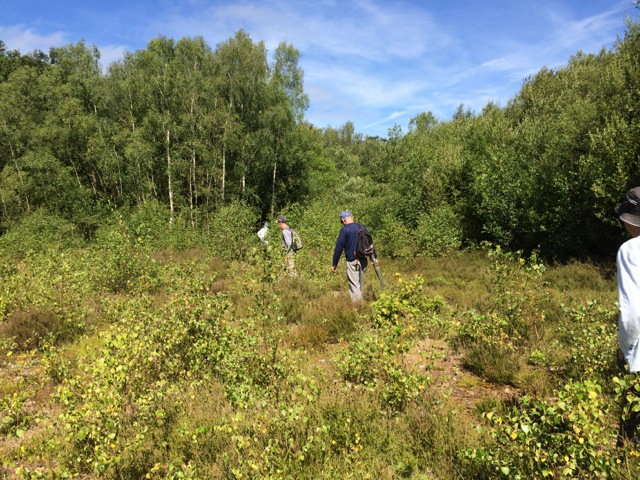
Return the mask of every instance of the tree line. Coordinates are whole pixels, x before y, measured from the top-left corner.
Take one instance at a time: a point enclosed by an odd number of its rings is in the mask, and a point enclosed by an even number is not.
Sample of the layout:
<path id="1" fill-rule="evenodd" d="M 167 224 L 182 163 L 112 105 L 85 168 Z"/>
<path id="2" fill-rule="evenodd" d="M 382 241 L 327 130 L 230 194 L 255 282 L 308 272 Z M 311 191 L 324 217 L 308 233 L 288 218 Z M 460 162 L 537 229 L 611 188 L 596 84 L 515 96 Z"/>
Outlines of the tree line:
<path id="1" fill-rule="evenodd" d="M 48 56 L 38 52 L 23 56 L 0 47 L 0 99 L 2 138 L 0 142 L 0 194 L 2 198 L 1 228 L 8 229 L 16 220 L 40 207 L 86 226 L 89 233 L 106 205 L 118 207 L 138 204 L 153 199 L 169 206 L 168 223 L 181 214 L 195 227 L 207 213 L 232 200 L 244 200 L 267 212 L 304 195 L 300 188 L 306 172 L 299 132 L 308 100 L 302 89 L 303 73 L 298 65 L 299 52 L 290 45 L 281 42 L 269 63 L 263 42 L 254 43 L 246 33 L 241 31 L 212 50 L 201 37 L 180 39 L 155 38 L 142 50 L 125 54 L 123 59 L 110 65 L 105 75 L 101 71 L 99 50 L 82 42 L 61 48 L 52 48 Z"/>
<path id="2" fill-rule="evenodd" d="M 255 223 L 289 211 L 302 224 L 322 229 L 323 217 L 347 208 L 366 221 L 389 256 L 438 255 L 463 246 L 488 241 L 513 250 L 539 251 L 545 258 L 560 259 L 610 256 L 623 237 L 612 210 L 628 188 L 640 184 L 640 27 L 628 19 L 624 36 L 610 49 L 595 54 L 575 53 L 561 69 L 545 68 L 523 81 L 522 87 L 504 107 L 490 102 L 479 113 L 460 107 L 450 120 L 443 120 L 426 111 L 412 118 L 406 132 L 396 125 L 385 138 L 359 135 L 350 121 L 338 128 L 313 126 L 303 118 L 308 102 L 296 48 L 281 42 L 269 62 L 265 46 L 242 31 L 211 49 L 201 37 L 179 39 L 156 37 L 142 50 L 127 54 L 102 74 L 98 49 L 82 43 L 24 55 L 0 46 L 0 234 L 9 231 L 37 209 L 72 223 L 88 239 L 110 211 L 157 202 L 168 226 L 178 221 L 193 230 L 207 226 L 217 211 L 231 204 L 240 204 L 251 210 Z"/>
<path id="3" fill-rule="evenodd" d="M 625 236 L 613 211 L 626 191 L 640 183 L 640 32 L 638 24 L 627 20 L 625 33 L 611 48 L 595 54 L 574 53 L 565 66 L 556 69 L 544 68 L 523 82 L 521 89 L 503 107 L 490 102 L 477 114 L 461 106 L 449 121 L 438 120 L 431 112 L 422 113 L 411 119 L 406 134 L 398 127 L 390 130 L 388 140 L 356 139 L 359 164 L 348 169 L 358 172 L 369 189 L 365 201 L 373 229 L 393 240 L 393 251 L 401 255 L 438 254 L 458 246 L 486 241 L 514 250 L 539 251 L 546 259 L 603 258 L 610 259 Z M 342 157 L 335 156 L 337 162 L 348 161 Z"/>

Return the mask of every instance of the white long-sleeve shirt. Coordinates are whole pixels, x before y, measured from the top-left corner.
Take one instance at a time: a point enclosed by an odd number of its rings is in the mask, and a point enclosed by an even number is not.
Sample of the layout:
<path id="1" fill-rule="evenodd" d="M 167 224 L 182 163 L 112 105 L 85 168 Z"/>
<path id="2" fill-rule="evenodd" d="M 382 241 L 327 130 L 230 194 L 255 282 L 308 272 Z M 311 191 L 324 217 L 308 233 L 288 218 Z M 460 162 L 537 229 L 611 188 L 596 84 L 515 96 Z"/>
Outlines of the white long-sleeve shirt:
<path id="1" fill-rule="evenodd" d="M 640 236 L 627 241 L 619 248 L 617 256 L 617 269 L 618 299 L 620 312 L 618 334 L 618 341 L 631 373 L 640 371 L 640 241 Z"/>
<path id="2" fill-rule="evenodd" d="M 262 242 L 266 244 L 268 242 L 266 239 L 266 238 L 268 234 L 268 228 L 266 227 L 262 227 L 257 233 L 258 236 Z"/>

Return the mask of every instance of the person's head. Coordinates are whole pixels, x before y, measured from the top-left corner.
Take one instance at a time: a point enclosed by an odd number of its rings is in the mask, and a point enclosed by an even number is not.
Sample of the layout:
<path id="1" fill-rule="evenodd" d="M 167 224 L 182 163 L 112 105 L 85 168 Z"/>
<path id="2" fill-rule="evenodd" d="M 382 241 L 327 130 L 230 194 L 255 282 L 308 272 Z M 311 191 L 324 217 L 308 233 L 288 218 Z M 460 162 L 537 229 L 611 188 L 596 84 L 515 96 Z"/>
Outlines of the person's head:
<path id="1" fill-rule="evenodd" d="M 629 233 L 634 237 L 640 236 L 640 187 L 635 187 L 626 193 L 622 201 L 614 210 Z"/>
<path id="2" fill-rule="evenodd" d="M 287 221 L 286 217 L 282 216 L 277 219 L 277 225 L 282 229 L 287 227 Z"/>
<path id="3" fill-rule="evenodd" d="M 343 211 L 340 215 L 341 223 L 345 225 L 353 222 L 353 216 L 351 212 L 349 211 Z"/>
<path id="4" fill-rule="evenodd" d="M 263 226 L 264 226 L 264 228 L 268 229 L 269 227 L 269 222 L 265 222 Z"/>

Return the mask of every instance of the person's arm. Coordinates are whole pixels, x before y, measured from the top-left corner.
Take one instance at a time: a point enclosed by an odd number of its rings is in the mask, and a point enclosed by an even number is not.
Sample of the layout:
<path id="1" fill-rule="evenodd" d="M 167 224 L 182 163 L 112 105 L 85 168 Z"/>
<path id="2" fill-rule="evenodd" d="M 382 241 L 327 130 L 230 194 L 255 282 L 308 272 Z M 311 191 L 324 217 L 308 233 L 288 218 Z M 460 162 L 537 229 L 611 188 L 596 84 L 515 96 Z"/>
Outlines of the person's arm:
<path id="1" fill-rule="evenodd" d="M 334 248 L 334 252 L 332 262 L 332 271 L 336 272 L 335 271 L 339 261 L 342 253 L 344 249 L 345 239 L 346 238 L 345 233 L 344 226 L 340 231 L 340 232 L 336 241 L 336 244 Z"/>

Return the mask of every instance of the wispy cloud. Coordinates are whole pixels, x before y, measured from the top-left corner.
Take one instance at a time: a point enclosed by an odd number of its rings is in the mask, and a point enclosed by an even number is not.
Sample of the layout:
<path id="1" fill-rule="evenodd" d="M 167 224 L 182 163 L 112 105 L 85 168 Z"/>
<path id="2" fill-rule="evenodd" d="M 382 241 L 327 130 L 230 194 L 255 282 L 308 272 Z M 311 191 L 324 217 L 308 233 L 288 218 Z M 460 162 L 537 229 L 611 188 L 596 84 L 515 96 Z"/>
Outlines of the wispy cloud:
<path id="1" fill-rule="evenodd" d="M 38 50 L 48 53 L 50 47 L 64 45 L 69 41 L 65 33 L 59 31 L 46 34 L 41 34 L 29 27 L 23 24 L 4 26 L 0 24 L 0 37 L 10 50 L 17 50 L 24 54 Z"/>
<path id="2" fill-rule="evenodd" d="M 368 129 L 372 127 L 378 126 L 378 125 L 387 123 L 392 120 L 405 116 L 407 112 L 403 111 L 404 112 L 394 112 L 386 117 L 382 119 L 369 124 L 364 126 L 363 129 L 367 130 Z"/>

